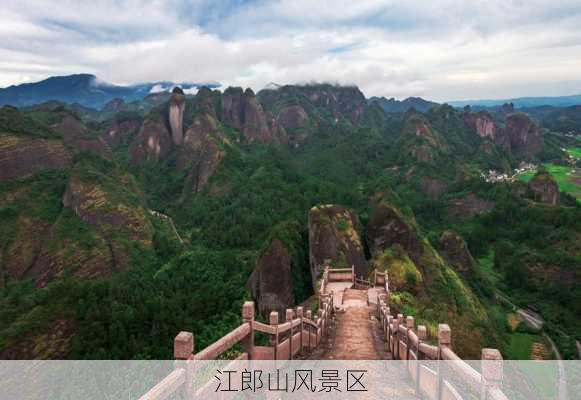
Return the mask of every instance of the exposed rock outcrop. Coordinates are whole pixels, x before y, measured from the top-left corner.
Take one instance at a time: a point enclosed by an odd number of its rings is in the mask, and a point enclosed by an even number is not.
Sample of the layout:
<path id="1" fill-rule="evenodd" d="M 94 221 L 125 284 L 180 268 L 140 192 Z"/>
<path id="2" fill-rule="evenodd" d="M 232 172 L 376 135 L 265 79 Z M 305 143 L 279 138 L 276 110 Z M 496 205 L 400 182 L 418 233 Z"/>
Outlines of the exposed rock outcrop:
<path id="1" fill-rule="evenodd" d="M 199 193 L 204 187 L 210 178 L 217 170 L 225 154 L 222 145 L 225 139 L 218 127 L 217 121 L 209 114 L 202 114 L 197 117 L 186 132 L 184 142 L 178 160 L 178 168 L 182 169 L 189 168 L 183 193 L 183 199 L 190 193 Z"/>
<path id="2" fill-rule="evenodd" d="M 472 217 L 479 214 L 483 214 L 489 212 L 494 208 L 495 204 L 493 201 L 482 199 L 471 193 L 464 197 L 452 199 L 448 208 L 448 215 L 455 217 Z"/>
<path id="3" fill-rule="evenodd" d="M 129 148 L 131 164 L 136 165 L 141 165 L 148 160 L 158 161 L 166 157 L 169 153 L 172 147 L 172 140 L 169 132 L 163 122 L 159 120 L 147 119 L 143 124 L 138 134 Z"/>
<path id="4" fill-rule="evenodd" d="M 92 152 L 107 158 L 111 158 L 112 154 L 108 145 L 104 138 L 90 134 L 85 124 L 75 116 L 67 113 L 63 113 L 59 122 L 52 124 L 51 129 L 63 136 L 64 143 L 75 152 L 87 151 Z"/>
<path id="5" fill-rule="evenodd" d="M 530 188 L 534 194 L 535 200 L 552 205 L 558 205 L 560 197 L 560 193 L 559 188 L 557 183 L 550 174 L 546 171 L 542 170 L 537 173 L 531 180 L 529 183 Z"/>
<path id="6" fill-rule="evenodd" d="M 280 315 L 283 315 L 285 310 L 294 305 L 293 285 L 292 281 L 291 266 L 292 257 L 289 251 L 279 239 L 274 239 L 261 256 L 254 270 L 247 283 L 247 287 L 251 293 L 257 304 L 259 312 L 263 315 L 267 315 L 271 311 L 278 311 Z"/>
<path id="7" fill-rule="evenodd" d="M 488 138 L 494 142 L 498 142 L 503 134 L 502 128 L 498 126 L 492 116 L 486 111 L 481 111 L 476 113 L 470 112 L 464 112 L 463 117 L 464 121 L 472 128 L 473 128 L 477 135 L 483 138 Z"/>
<path id="8" fill-rule="evenodd" d="M 181 145 L 183 140 L 183 120 L 185 108 L 185 98 L 183 90 L 177 87 L 172 90 L 173 92 L 169 104 L 169 115 L 168 117 L 171 130 L 172 137 L 173 143 L 177 146 Z"/>
<path id="9" fill-rule="evenodd" d="M 457 233 L 448 229 L 441 234 L 440 241 L 441 253 L 446 261 L 460 273 L 466 276 L 473 270 L 474 264 L 474 260 L 463 238 Z"/>
<path id="10" fill-rule="evenodd" d="M 445 153 L 448 149 L 446 142 L 432 127 L 424 115 L 412 109 L 405 114 L 402 131 L 398 140 L 398 144 L 401 148 L 402 157 L 410 158 L 422 163 L 432 163 L 438 155 Z"/>
<path id="11" fill-rule="evenodd" d="M 467 112 L 463 113 L 463 118 L 466 124 L 471 127 L 478 136 L 489 139 L 497 145 L 507 151 L 520 156 L 529 157 L 537 153 L 540 149 L 540 136 L 538 128 L 534 122 L 525 114 L 512 112 L 510 106 L 507 106 L 502 109 L 507 114 L 506 119 L 506 123 L 504 127 L 499 126 L 488 112 L 482 111 L 477 113 Z"/>
<path id="12" fill-rule="evenodd" d="M 354 265 L 357 276 L 367 275 L 367 269 L 362 242 L 356 229 L 358 221 L 355 215 L 342 206 L 338 205 L 322 205 L 311 208 L 308 218 L 309 234 L 309 257 L 313 284 L 317 280 L 326 266 L 346 268 Z"/>
<path id="13" fill-rule="evenodd" d="M 537 153 L 540 149 L 541 144 L 539 131 L 536 125 L 526 114 L 520 113 L 515 113 L 507 116 L 505 131 L 510 141 L 510 148 L 513 153 L 529 157 Z"/>
<path id="14" fill-rule="evenodd" d="M 127 116 L 119 117 L 117 116 L 107 121 L 103 125 L 103 131 L 104 129 L 103 137 L 111 148 L 115 148 L 123 144 L 128 144 L 141 127 L 142 121 L 138 114 L 132 114 Z"/>
<path id="15" fill-rule="evenodd" d="M 270 142 L 276 139 L 274 134 L 269 128 L 266 113 L 254 93 L 251 89 L 247 89 L 243 92 L 241 88 L 228 88 L 222 97 L 222 105 L 221 110 L 222 120 L 242 132 L 244 137 L 247 142 L 252 142 L 256 140 L 263 142 Z"/>
<path id="16" fill-rule="evenodd" d="M 65 168 L 70 166 L 72 162 L 72 157 L 68 150 L 60 140 L 36 139 L 20 136 L 8 135 L 0 134 L 0 182 L 11 179 L 24 177 L 44 169 L 48 169 Z"/>

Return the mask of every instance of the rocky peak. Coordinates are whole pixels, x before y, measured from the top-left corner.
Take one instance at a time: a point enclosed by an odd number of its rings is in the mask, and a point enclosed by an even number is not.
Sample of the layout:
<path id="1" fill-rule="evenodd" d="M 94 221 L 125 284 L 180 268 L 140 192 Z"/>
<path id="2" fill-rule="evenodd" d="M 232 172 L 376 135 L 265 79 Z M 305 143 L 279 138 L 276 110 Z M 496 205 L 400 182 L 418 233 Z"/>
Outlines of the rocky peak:
<path id="1" fill-rule="evenodd" d="M 183 118 L 185 107 L 185 97 L 181 88 L 175 87 L 172 92 L 169 104 L 169 115 L 168 117 L 171 130 L 172 139 L 174 144 L 178 146 L 182 144 L 183 138 Z"/>
<path id="2" fill-rule="evenodd" d="M 278 311 L 281 316 L 287 308 L 294 305 L 293 286 L 291 268 L 292 257 L 289 251 L 279 239 L 273 239 L 258 261 L 255 269 L 251 275 L 246 285 L 250 292 L 253 299 L 257 302 L 258 310 L 262 315 L 267 315 L 271 311 Z"/>
<path id="3" fill-rule="evenodd" d="M 265 111 L 252 90 L 248 88 L 244 91 L 240 88 L 229 88 L 223 93 L 221 104 L 221 112 L 222 120 L 243 133 L 246 141 L 251 142 L 257 140 L 264 142 L 268 142 L 274 140 L 274 135 L 269 128 Z"/>
<path id="4" fill-rule="evenodd" d="M 529 187 L 534 194 L 535 200 L 552 205 L 556 205 L 559 203 L 560 195 L 559 188 L 557 183 L 548 171 L 541 168 L 529 183 Z"/>
<path id="5" fill-rule="evenodd" d="M 506 123 L 505 132 L 510 142 L 510 148 L 512 152 L 524 156 L 531 156 L 538 152 L 541 146 L 539 129 L 533 121 L 524 113 L 515 113 L 507 116 Z"/>
<path id="6" fill-rule="evenodd" d="M 447 262 L 459 272 L 467 276 L 473 269 L 474 265 L 474 260 L 463 238 L 455 231 L 448 230 L 443 232 L 440 238 L 440 243 L 441 253 Z"/>
<path id="7" fill-rule="evenodd" d="M 497 141 L 502 132 L 501 128 L 497 125 L 492 116 L 486 111 L 482 111 L 475 113 L 469 111 L 463 114 L 463 118 L 466 124 L 470 126 L 476 133 L 479 136 L 483 138 L 487 138 L 493 141 Z"/>
<path id="8" fill-rule="evenodd" d="M 308 217 L 309 235 L 309 257 L 313 284 L 319 278 L 325 266 L 345 268 L 355 265 L 355 271 L 358 276 L 367 276 L 367 267 L 362 242 L 356 229 L 358 222 L 357 217 L 343 206 L 339 205 L 320 205 L 310 209 Z"/>

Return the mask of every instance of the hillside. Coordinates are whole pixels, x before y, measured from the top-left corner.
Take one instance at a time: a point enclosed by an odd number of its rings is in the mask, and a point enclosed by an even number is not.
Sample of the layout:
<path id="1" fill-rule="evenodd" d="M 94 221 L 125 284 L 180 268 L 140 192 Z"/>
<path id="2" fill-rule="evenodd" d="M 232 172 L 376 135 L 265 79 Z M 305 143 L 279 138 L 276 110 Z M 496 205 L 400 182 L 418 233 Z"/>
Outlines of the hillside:
<path id="1" fill-rule="evenodd" d="M 422 315 L 431 330 L 444 320 L 455 320 L 456 347 L 463 357 L 476 357 L 470 350 L 488 345 L 508 351 L 514 334 L 507 329 L 509 314 L 494 298 L 500 290 L 521 306 L 532 305 L 545 317 L 549 330 L 559 327 L 558 346 L 570 358 L 572 339 L 581 336 L 580 315 L 581 207 L 543 175 L 536 184 L 483 181 L 481 173 L 493 168 L 508 173 L 520 163 L 566 162 L 572 139 L 549 134 L 525 113 L 511 113 L 503 117 L 436 104 L 423 112 L 418 108 L 389 112 L 368 100 L 358 88 L 315 83 L 307 86 L 287 85 L 254 93 L 251 89 L 229 88 L 222 92 L 204 86 L 194 97 L 177 88 L 165 97 L 132 102 L 113 102 L 101 110 L 91 110 L 55 102 L 19 109 L 7 105 L 0 109 L 0 248 L 2 284 L 0 291 L 0 358 L 169 358 L 174 334 L 181 330 L 196 331 L 196 347 L 202 348 L 238 324 L 241 302 L 254 297 L 262 314 L 303 301 L 313 294 L 313 284 L 326 264 L 339 267 L 353 265 L 363 277 L 375 268 L 389 272 L 399 291 L 391 302 L 403 312 Z"/>

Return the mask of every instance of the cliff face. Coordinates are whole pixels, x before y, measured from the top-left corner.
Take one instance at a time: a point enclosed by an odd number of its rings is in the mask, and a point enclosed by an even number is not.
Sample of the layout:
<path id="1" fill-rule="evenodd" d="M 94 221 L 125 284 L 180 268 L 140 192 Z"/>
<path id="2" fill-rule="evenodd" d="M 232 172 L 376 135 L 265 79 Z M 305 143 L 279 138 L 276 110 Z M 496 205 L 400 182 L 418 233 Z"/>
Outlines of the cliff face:
<path id="1" fill-rule="evenodd" d="M 212 175 L 216 172 L 226 152 L 222 148 L 225 139 L 218 127 L 217 121 L 210 114 L 200 114 L 194 121 L 186 132 L 183 146 L 178 159 L 178 168 L 185 169 L 189 169 L 183 193 L 184 198 L 191 193 L 199 193 L 204 187 Z"/>
<path id="2" fill-rule="evenodd" d="M 540 149 L 541 144 L 539 131 L 537 125 L 525 114 L 518 113 L 508 115 L 507 118 L 505 131 L 510 141 L 510 148 L 513 153 L 520 155 L 529 157 L 537 153 Z"/>
<path id="3" fill-rule="evenodd" d="M 462 115 L 465 122 L 478 136 L 488 139 L 505 150 L 519 156 L 529 157 L 537 153 L 540 149 L 540 136 L 538 128 L 532 120 L 525 114 L 512 112 L 510 106 L 503 107 L 504 112 L 508 113 L 506 117 L 506 123 L 504 127 L 499 126 L 488 112 L 482 111 L 477 113 L 466 112 Z"/>
<path id="4" fill-rule="evenodd" d="M 443 232 L 440 238 L 440 246 L 442 250 L 441 252 L 447 262 L 456 269 L 455 270 L 466 276 L 473 270 L 474 264 L 474 260 L 463 238 L 456 232 L 448 230 Z"/>
<path id="5" fill-rule="evenodd" d="M 173 143 L 177 146 L 181 145 L 183 140 L 183 120 L 185 108 L 185 98 L 183 92 L 177 91 L 174 88 L 174 93 L 173 93 L 169 103 L 169 121 Z"/>
<path id="6" fill-rule="evenodd" d="M 144 164 L 148 160 L 158 161 L 167 157 L 172 148 L 172 140 L 169 132 L 163 122 L 159 120 L 146 120 L 141 127 L 139 132 L 132 143 L 129 150 L 131 163 L 136 166 Z"/>
<path id="7" fill-rule="evenodd" d="M 535 195 L 535 199 L 541 202 L 546 203 L 552 205 L 558 205 L 560 198 L 560 193 L 559 188 L 557 183 L 549 173 L 545 171 L 541 171 L 534 176 L 529 183 L 529 187 Z"/>
<path id="8" fill-rule="evenodd" d="M 502 135 L 502 130 L 496 123 L 490 114 L 486 111 L 482 111 L 477 113 L 468 112 L 463 114 L 463 118 L 466 123 L 473 128 L 477 135 L 483 138 L 489 138 L 491 141 L 496 142 L 499 140 L 499 136 Z"/>
<path id="9" fill-rule="evenodd" d="M 309 255 L 312 279 L 313 283 L 317 280 L 326 266 L 345 268 L 355 265 L 355 271 L 358 276 L 367 276 L 367 267 L 361 240 L 356 230 L 358 222 L 356 216 L 341 205 L 321 205 L 310 209 L 308 218 L 309 236 Z"/>
<path id="10" fill-rule="evenodd" d="M 435 161 L 437 157 L 448 151 L 448 145 L 438 132 L 435 131 L 427 119 L 424 115 L 412 110 L 405 114 L 402 130 L 396 144 L 401 147 L 401 155 L 407 159 L 411 159 L 422 163 L 431 163 Z"/>
<path id="11" fill-rule="evenodd" d="M 256 301 L 259 312 L 263 315 L 267 315 L 271 311 L 278 311 L 280 315 L 284 315 L 284 311 L 289 307 L 294 306 L 293 284 L 291 270 L 291 255 L 288 250 L 280 240 L 274 239 L 263 253 L 246 285 L 251 293 L 252 297 Z"/>

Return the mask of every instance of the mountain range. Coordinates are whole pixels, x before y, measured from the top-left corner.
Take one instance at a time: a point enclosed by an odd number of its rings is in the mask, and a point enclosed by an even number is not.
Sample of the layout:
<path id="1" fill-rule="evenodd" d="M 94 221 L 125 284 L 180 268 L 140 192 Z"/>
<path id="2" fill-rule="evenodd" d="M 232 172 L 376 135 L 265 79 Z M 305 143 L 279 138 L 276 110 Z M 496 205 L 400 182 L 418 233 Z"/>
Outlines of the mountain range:
<path id="1" fill-rule="evenodd" d="M 96 94 L 116 97 L 98 110 L 54 100 L 27 107 L 0 106 L 0 358 L 159 359 L 171 357 L 171 342 L 177 331 L 194 330 L 199 350 L 239 325 L 242 301 L 253 297 L 261 316 L 302 303 L 316 305 L 313 288 L 325 265 L 342 268 L 354 265 L 359 276 L 376 270 L 388 273 L 394 293 L 390 303 L 394 313 L 421 315 L 432 329 L 447 321 L 455 333 L 454 350 L 467 359 L 479 359 L 482 346 L 501 348 L 507 358 L 515 357 L 510 343 L 522 333 L 517 322 L 512 332 L 514 313 L 497 305 L 495 293 L 502 291 L 521 307 L 531 304 L 566 336 L 553 336 L 566 356 L 572 357 L 575 337 L 581 337 L 581 290 L 580 279 L 581 207 L 572 195 L 561 192 L 556 178 L 539 166 L 527 182 L 506 180 L 498 183 L 481 178 L 492 169 L 507 176 L 521 165 L 549 163 L 561 169 L 573 161 L 565 150 L 579 147 L 574 135 L 551 132 L 544 123 L 507 105 L 493 112 L 433 104 L 421 99 L 366 99 L 360 88 L 326 84 L 270 86 L 256 93 L 250 88 L 232 87 L 220 91 L 203 86 L 192 96 L 180 88 L 127 102 L 117 96 L 134 93 L 96 83 L 94 76 L 51 85 L 55 93 Z M 552 124 L 567 116 L 565 128 L 581 131 L 579 109 L 563 109 L 567 114 L 551 115 Z M 541 342 L 541 334 L 526 332 Z"/>
<path id="2" fill-rule="evenodd" d="M 175 86 L 180 86 L 186 94 L 193 94 L 202 86 L 213 88 L 221 87 L 220 83 L 176 83 L 167 81 L 149 82 L 125 86 L 111 84 L 102 81 L 92 74 L 76 74 L 65 76 L 56 76 L 37 82 L 14 85 L 4 88 L 0 88 L 0 105 L 12 105 L 17 107 L 30 106 L 53 100 L 60 101 L 70 104 L 76 103 L 85 107 L 100 109 L 107 103 L 114 99 L 120 99 L 126 102 L 139 101 L 151 93 L 168 92 Z M 525 97 L 509 99 L 448 101 L 447 103 L 455 107 L 462 107 L 469 105 L 481 108 L 492 108 L 500 106 L 506 103 L 512 103 L 515 108 L 530 108 L 543 106 L 564 107 L 577 105 L 581 104 L 581 94 L 570 96 L 544 97 Z M 417 97 L 410 97 L 403 100 L 375 96 L 368 99 L 368 104 L 376 104 L 388 113 L 400 113 L 412 108 L 424 112 L 439 103 Z M 283 86 L 271 83 L 263 90 L 275 90 Z"/>
<path id="3" fill-rule="evenodd" d="M 219 85 L 208 83 L 176 83 L 164 81 L 144 83 L 126 86 L 121 86 L 103 82 L 93 75 L 89 74 L 76 74 L 65 76 L 54 76 L 38 82 L 15 85 L 0 89 L 0 105 L 8 104 L 19 107 L 35 105 L 52 100 L 60 101 L 71 104 L 76 103 L 86 107 L 100 109 L 108 102 L 116 98 L 122 99 L 126 102 L 141 100 L 148 94 L 171 90 L 174 86 L 178 85 L 187 92 L 193 92 L 201 86 L 215 87 Z"/>

